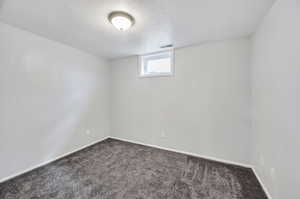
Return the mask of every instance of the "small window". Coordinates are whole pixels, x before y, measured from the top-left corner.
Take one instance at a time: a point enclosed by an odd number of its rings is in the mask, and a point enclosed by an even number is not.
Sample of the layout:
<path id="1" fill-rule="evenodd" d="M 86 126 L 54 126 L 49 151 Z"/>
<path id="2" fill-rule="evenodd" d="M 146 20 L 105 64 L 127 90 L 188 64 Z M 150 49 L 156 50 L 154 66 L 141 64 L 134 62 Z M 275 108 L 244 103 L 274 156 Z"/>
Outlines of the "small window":
<path id="1" fill-rule="evenodd" d="M 146 77 L 165 76 L 172 76 L 173 74 L 173 51 L 164 51 L 166 52 L 162 52 L 146 55 L 140 56 L 140 74 L 142 77 Z"/>

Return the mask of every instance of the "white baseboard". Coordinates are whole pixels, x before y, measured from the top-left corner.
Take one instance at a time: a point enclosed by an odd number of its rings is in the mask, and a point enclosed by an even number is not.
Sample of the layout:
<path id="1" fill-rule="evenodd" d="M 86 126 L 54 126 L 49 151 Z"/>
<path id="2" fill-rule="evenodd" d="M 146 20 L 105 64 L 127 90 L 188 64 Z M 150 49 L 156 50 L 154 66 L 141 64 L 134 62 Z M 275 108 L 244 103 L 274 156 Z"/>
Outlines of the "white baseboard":
<path id="1" fill-rule="evenodd" d="M 264 184 L 262 180 L 258 174 L 258 173 L 255 168 L 256 167 L 252 167 L 253 172 L 258 180 L 263 189 L 266 194 L 268 198 L 268 199 L 272 199 L 270 192 L 268 190 Z"/>
<path id="2" fill-rule="evenodd" d="M 261 179 L 256 171 L 254 166 L 252 165 L 245 164 L 227 160 L 216 158 L 208 156 L 201 155 L 189 152 L 183 151 L 165 147 L 162 147 L 157 145 L 147 144 L 142 142 L 136 141 L 131 140 L 117 137 L 113 136 L 109 136 L 109 138 L 110 138 L 122 141 L 138 144 L 142 145 L 156 148 L 160 149 L 174 152 L 188 155 L 214 161 L 221 162 L 227 164 L 229 164 L 243 167 L 251 169 L 255 175 L 263 189 L 266 194 L 268 198 L 268 199 L 272 199 L 272 198 L 266 187 L 263 183 Z"/>
<path id="3" fill-rule="evenodd" d="M 77 152 L 83 149 L 98 143 L 105 140 L 109 138 L 109 136 L 105 136 L 104 138 L 98 140 L 83 146 L 70 152 L 64 154 L 57 157 L 43 162 L 37 165 L 31 167 L 15 174 L 8 176 L 4 178 L 0 179 L 0 183 L 2 183 L 6 181 L 19 176 L 26 173 L 38 168 L 46 165 L 57 160 L 72 154 L 73 153 Z"/>
<path id="4" fill-rule="evenodd" d="M 201 155 L 194 153 L 183 151 L 165 147 L 162 147 L 157 145 L 147 144 L 142 142 L 130 140 L 128 139 L 120 138 L 112 136 L 107 136 L 103 138 L 86 145 L 83 146 L 73 151 L 64 154 L 52 159 L 46 161 L 42 163 L 35 166 L 34 166 L 10 176 L 0 179 L 0 183 L 4 182 L 11 179 L 38 168 L 46 165 L 57 160 L 72 154 L 81 150 L 88 147 L 110 138 L 122 141 L 133 143 L 165 150 L 174 152 L 188 155 L 205 159 L 224 163 L 243 167 L 247 168 L 252 169 L 253 172 L 261 185 L 264 191 L 267 195 L 268 199 L 272 199 L 272 198 L 266 187 L 263 183 L 261 179 L 256 171 L 255 167 L 251 165 L 239 163 L 237 162 L 221 159 L 207 156 Z"/>
<path id="5" fill-rule="evenodd" d="M 160 149 L 174 152 L 188 155 L 205 159 L 214 161 L 221 162 L 227 164 L 229 164 L 243 167 L 252 169 L 254 167 L 251 165 L 245 164 L 232 161 L 212 157 L 198 154 L 184 151 L 179 150 L 172 148 L 162 147 L 157 145 L 147 144 L 142 142 L 130 140 L 128 139 L 120 138 L 113 136 L 109 136 L 109 138 L 110 138 L 122 141 L 138 144 L 142 145 L 156 148 Z"/>

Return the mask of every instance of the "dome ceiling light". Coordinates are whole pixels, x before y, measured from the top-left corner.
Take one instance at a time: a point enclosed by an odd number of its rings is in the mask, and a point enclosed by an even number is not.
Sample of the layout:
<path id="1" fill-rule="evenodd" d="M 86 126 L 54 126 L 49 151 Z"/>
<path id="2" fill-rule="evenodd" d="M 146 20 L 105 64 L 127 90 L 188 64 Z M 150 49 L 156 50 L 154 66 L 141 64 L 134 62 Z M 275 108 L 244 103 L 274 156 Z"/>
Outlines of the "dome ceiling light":
<path id="1" fill-rule="evenodd" d="M 134 25 L 135 21 L 133 17 L 129 14 L 125 12 L 119 11 L 113 11 L 115 12 L 111 12 L 108 16 L 108 18 L 111 24 L 116 28 L 121 31 L 125 31 L 132 27 Z"/>

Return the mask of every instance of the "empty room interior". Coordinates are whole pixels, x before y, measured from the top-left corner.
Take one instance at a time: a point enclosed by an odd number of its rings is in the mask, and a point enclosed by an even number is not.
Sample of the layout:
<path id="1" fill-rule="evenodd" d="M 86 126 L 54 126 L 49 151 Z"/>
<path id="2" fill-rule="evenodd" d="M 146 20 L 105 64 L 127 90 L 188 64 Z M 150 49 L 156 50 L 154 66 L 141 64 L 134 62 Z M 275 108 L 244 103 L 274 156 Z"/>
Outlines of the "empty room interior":
<path id="1" fill-rule="evenodd" d="M 300 199 L 300 174 L 300 61 L 300 0 L 75 0 L 0 0 L 0 199 L 252 199 Z"/>

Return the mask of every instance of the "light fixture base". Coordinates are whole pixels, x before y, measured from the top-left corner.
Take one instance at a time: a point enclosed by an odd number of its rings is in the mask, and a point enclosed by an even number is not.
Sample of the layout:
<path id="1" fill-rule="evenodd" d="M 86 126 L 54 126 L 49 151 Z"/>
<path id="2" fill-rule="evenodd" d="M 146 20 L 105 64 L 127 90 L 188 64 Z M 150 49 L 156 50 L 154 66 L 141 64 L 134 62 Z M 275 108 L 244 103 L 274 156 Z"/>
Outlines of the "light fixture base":
<path id="1" fill-rule="evenodd" d="M 110 23 L 114 25 L 114 27 L 121 31 L 125 31 L 132 27 L 135 23 L 135 19 L 129 14 L 125 12 L 121 11 L 113 11 L 115 12 L 111 12 L 108 16 L 108 21 L 109 19 Z"/>

